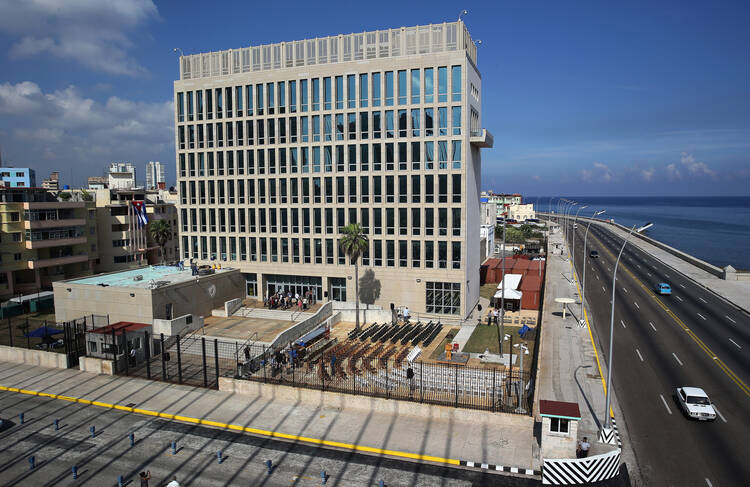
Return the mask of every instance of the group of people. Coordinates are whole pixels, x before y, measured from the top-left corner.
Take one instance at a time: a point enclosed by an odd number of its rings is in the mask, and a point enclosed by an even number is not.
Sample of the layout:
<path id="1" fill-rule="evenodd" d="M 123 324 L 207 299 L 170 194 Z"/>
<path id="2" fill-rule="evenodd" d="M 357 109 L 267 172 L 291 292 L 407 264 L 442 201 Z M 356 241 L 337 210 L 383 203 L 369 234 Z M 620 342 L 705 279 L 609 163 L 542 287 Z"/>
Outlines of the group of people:
<path id="1" fill-rule="evenodd" d="M 487 325 L 490 326 L 494 323 L 496 325 L 500 324 L 499 323 L 500 312 L 497 307 L 493 309 L 489 310 L 487 316 Z"/>
<path id="2" fill-rule="evenodd" d="M 309 288 L 301 297 L 299 293 L 292 294 L 291 290 L 284 293 L 281 289 L 269 297 L 264 300 L 264 306 L 270 309 L 283 309 L 285 310 L 296 306 L 301 311 L 306 310 L 310 307 L 315 304 L 315 295 Z"/>

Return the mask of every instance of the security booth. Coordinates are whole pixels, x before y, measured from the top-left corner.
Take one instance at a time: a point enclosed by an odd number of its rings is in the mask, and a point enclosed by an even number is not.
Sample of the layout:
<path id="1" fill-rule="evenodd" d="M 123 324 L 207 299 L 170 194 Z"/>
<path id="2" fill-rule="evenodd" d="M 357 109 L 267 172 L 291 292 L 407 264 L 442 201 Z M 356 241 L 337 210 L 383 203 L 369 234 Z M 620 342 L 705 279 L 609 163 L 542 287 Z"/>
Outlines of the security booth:
<path id="1" fill-rule="evenodd" d="M 539 409 L 542 420 L 542 429 L 541 442 L 542 458 L 575 458 L 577 443 L 577 431 L 578 423 L 581 419 L 580 409 L 577 403 L 545 400 L 540 400 Z"/>
<path id="2" fill-rule="evenodd" d="M 146 358 L 146 338 L 152 336 L 152 325 L 146 324 L 121 321 L 110 325 L 97 328 L 86 332 L 86 352 L 88 356 L 117 361 L 117 370 L 124 370 L 128 367 L 135 367 L 145 362 Z M 155 348 L 150 344 L 149 356 L 157 355 L 158 351 L 153 349 Z"/>

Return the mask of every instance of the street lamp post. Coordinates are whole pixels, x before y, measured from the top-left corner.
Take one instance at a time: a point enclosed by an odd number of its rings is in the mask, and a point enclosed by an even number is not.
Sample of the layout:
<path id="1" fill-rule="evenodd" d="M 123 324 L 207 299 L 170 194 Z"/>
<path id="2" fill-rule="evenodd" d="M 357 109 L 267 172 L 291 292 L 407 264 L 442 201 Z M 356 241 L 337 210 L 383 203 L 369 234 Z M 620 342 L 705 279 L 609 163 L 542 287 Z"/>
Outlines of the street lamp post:
<path id="1" fill-rule="evenodd" d="M 591 224 L 591 220 L 589 220 L 586 230 L 584 239 L 583 262 L 583 275 L 582 284 L 581 307 L 580 316 L 581 324 L 585 323 L 584 314 L 585 290 L 586 274 L 587 245 L 587 237 L 589 229 Z M 607 210 L 603 210 L 596 212 L 592 215 L 592 219 L 599 215 L 604 213 Z"/>
<path id="2" fill-rule="evenodd" d="M 570 246 L 569 235 L 569 216 L 574 206 L 578 205 L 578 203 L 571 200 L 565 209 L 564 229 L 565 227 L 564 235 L 565 243 L 568 248 L 570 254 L 570 249 L 569 244 Z"/>
<path id="3" fill-rule="evenodd" d="M 501 250 L 503 262 L 502 269 L 503 275 L 501 279 L 501 300 L 500 323 L 498 327 L 499 337 L 504 336 L 504 319 L 505 307 L 504 305 L 505 289 L 504 285 L 506 270 L 505 239 L 506 239 L 506 220 L 507 214 L 504 214 Z M 503 352 L 502 341 L 500 341 L 500 351 L 499 349 L 501 360 L 503 357 Z"/>
<path id="4" fill-rule="evenodd" d="M 610 334 L 608 358 L 607 384 L 605 404 L 605 419 L 604 428 L 609 429 L 611 424 L 610 419 L 610 399 L 611 387 L 612 365 L 612 357 L 614 322 L 615 293 L 616 289 L 616 275 L 620 259 L 625 247 L 629 240 L 636 226 L 634 225 L 631 229 L 620 250 L 613 270 L 611 307 Z"/>
<path id="5" fill-rule="evenodd" d="M 580 207 L 576 212 L 573 222 L 572 250 L 571 255 L 573 271 L 572 271 L 575 275 L 575 245 L 576 227 L 576 223 L 578 215 L 582 209 L 589 207 L 586 205 Z"/>

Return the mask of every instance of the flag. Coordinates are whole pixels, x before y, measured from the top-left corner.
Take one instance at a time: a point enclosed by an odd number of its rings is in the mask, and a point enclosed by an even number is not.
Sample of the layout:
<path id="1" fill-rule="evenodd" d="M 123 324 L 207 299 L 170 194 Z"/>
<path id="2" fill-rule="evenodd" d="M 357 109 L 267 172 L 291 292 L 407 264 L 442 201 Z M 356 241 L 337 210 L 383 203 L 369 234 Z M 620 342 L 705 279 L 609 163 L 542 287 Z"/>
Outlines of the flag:
<path id="1" fill-rule="evenodd" d="M 133 201 L 132 204 L 139 228 L 145 227 L 148 222 L 146 211 L 145 201 Z"/>

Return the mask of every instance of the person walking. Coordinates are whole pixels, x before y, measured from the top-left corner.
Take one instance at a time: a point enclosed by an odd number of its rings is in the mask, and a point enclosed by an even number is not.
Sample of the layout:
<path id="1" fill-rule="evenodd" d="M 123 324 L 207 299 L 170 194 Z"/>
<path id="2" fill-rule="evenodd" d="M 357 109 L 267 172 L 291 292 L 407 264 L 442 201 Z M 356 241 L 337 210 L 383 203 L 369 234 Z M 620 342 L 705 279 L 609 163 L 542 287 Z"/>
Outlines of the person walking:
<path id="1" fill-rule="evenodd" d="M 150 470 L 148 470 L 144 472 L 143 471 L 139 473 L 140 487 L 149 487 L 149 483 L 147 482 L 151 479 L 151 475 Z"/>
<path id="2" fill-rule="evenodd" d="M 496 326 L 497 325 L 499 324 L 499 312 L 497 308 L 495 308 L 492 313 L 493 316 L 493 320 Z"/>
<path id="3" fill-rule="evenodd" d="M 579 443 L 577 451 L 577 458 L 585 458 L 588 456 L 590 448 L 590 444 L 587 437 L 584 437 L 582 441 L 580 442 Z"/>
<path id="4" fill-rule="evenodd" d="M 165 486 L 168 487 L 180 487 L 180 483 L 177 481 L 177 477 L 173 475 L 173 479 Z"/>

